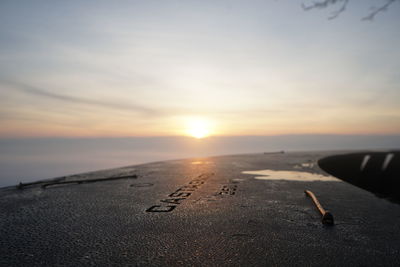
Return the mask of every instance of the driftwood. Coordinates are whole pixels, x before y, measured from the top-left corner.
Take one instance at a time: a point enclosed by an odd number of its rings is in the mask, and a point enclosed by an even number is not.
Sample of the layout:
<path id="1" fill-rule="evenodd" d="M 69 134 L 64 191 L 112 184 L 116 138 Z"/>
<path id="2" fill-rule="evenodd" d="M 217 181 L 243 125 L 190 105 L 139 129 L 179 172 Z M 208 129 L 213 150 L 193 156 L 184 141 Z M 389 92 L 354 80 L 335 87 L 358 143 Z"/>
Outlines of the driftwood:
<path id="1" fill-rule="evenodd" d="M 74 184 L 80 184 L 97 182 L 115 180 L 132 178 L 135 179 L 137 178 L 137 175 L 126 175 L 128 176 L 108 177 L 104 178 L 86 179 L 81 180 L 61 181 L 65 179 L 65 177 L 60 178 L 49 182 L 50 181 L 41 181 L 29 183 L 19 183 L 17 186 L 18 189 L 22 189 L 27 186 L 30 186 L 42 184 L 41 186 L 42 188 L 46 188 L 49 186 L 57 185 Z"/>
<path id="2" fill-rule="evenodd" d="M 32 186 L 37 185 L 38 185 L 46 183 L 50 183 L 59 182 L 66 179 L 64 178 L 66 177 L 59 177 L 61 178 L 56 178 L 51 180 L 43 181 L 39 181 L 27 183 L 23 183 L 21 182 L 17 185 L 16 186 L 17 189 L 24 189 L 24 187 Z"/>
<path id="3" fill-rule="evenodd" d="M 49 186 L 55 185 L 74 184 L 78 184 L 89 183 L 105 181 L 115 180 L 131 178 L 137 179 L 137 175 L 129 175 L 127 176 L 112 177 L 102 178 L 90 179 L 80 180 L 64 181 L 58 182 L 54 182 L 46 183 L 41 186 L 43 188 L 45 188 Z"/>
<path id="4" fill-rule="evenodd" d="M 322 216 L 322 223 L 326 225 L 333 225 L 334 223 L 334 219 L 332 214 L 328 211 L 324 209 L 314 194 L 314 193 L 308 190 L 305 190 L 305 194 L 311 198 L 315 205 L 318 210 Z"/>

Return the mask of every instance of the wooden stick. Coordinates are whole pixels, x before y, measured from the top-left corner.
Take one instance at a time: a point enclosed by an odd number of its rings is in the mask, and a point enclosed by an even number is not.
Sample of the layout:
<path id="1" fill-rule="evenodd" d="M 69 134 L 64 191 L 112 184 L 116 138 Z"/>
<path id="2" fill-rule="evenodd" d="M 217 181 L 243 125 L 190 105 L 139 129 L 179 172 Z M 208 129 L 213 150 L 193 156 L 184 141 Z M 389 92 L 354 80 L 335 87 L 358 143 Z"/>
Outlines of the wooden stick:
<path id="1" fill-rule="evenodd" d="M 77 183 L 77 184 L 90 183 L 104 181 L 115 180 L 131 178 L 137 178 L 137 175 L 130 175 L 126 176 L 113 177 L 101 178 L 93 179 L 77 180 L 67 181 L 53 182 L 47 183 L 42 185 L 42 188 L 45 188 L 49 186 L 56 185 L 70 184 Z"/>
<path id="2" fill-rule="evenodd" d="M 319 212 L 321 213 L 322 217 L 322 223 L 328 225 L 333 225 L 334 223 L 334 219 L 332 214 L 328 211 L 324 209 L 314 194 L 314 193 L 308 190 L 304 190 L 305 194 L 310 197 L 313 201 Z"/>
<path id="3" fill-rule="evenodd" d="M 59 182 L 65 179 L 65 177 L 61 177 L 59 178 L 55 178 L 49 181 L 39 181 L 27 183 L 23 183 L 21 182 L 17 185 L 16 186 L 17 189 L 23 189 L 25 187 L 36 185 L 47 183 L 53 182 L 51 183 L 58 182 Z"/>

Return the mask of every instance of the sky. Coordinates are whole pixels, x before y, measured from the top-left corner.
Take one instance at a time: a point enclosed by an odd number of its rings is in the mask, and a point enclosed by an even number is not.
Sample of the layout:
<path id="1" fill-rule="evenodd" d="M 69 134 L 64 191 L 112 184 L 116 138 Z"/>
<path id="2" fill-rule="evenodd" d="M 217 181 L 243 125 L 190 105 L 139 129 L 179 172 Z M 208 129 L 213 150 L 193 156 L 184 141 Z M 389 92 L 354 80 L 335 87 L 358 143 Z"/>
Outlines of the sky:
<path id="1" fill-rule="evenodd" d="M 90 1 L 13 1 L 1 0 L 0 6 L 0 138 L 29 137 L 107 137 L 195 135 L 205 131 L 204 135 L 227 136 L 254 135 L 317 134 L 400 135 L 400 1 L 395 2 L 386 12 L 379 13 L 373 21 L 362 21 L 372 7 L 385 2 L 380 0 L 350 1 L 345 12 L 335 19 L 328 19 L 339 6 L 318 10 L 303 11 L 301 5 L 310 1 L 277 0 L 251 1 L 228 0 Z"/>

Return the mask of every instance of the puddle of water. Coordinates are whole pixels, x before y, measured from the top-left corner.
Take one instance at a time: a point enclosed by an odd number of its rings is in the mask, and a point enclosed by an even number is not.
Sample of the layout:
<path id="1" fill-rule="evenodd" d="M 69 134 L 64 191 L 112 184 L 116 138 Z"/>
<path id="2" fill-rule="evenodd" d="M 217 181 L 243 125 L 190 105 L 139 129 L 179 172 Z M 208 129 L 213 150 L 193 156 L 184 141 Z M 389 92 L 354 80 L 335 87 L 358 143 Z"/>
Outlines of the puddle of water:
<path id="1" fill-rule="evenodd" d="M 313 168 L 314 167 L 314 163 L 302 163 L 301 166 L 307 168 Z"/>
<path id="2" fill-rule="evenodd" d="M 293 171 L 287 171 L 265 170 L 256 170 L 254 171 L 244 171 L 241 173 L 246 174 L 256 175 L 255 179 L 266 180 L 277 180 L 300 181 L 334 181 L 336 182 L 341 180 L 332 177 L 319 174 L 305 172 Z"/>
<path id="3" fill-rule="evenodd" d="M 295 165 L 294 168 L 297 169 L 302 169 L 306 168 L 313 169 L 313 168 L 315 164 L 311 162 L 309 163 L 303 163 L 299 165 Z"/>

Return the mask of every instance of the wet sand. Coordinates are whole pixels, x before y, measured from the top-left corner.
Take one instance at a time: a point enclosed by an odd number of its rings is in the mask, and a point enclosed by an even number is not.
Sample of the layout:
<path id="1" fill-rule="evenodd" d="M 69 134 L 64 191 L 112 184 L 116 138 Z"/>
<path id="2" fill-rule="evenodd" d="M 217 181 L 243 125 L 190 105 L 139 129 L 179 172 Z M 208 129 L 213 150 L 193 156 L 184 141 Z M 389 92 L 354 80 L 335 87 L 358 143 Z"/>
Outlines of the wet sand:
<path id="1" fill-rule="evenodd" d="M 40 184 L 29 186 L 23 189 L 9 188 L 0 190 L 0 266 L 104 265 L 141 266 L 189 265 L 202 266 L 232 265 L 254 266 L 285 266 L 296 265 L 319 266 L 377 265 L 396 266 L 400 260 L 400 206 L 359 188 L 332 177 L 318 167 L 317 160 L 338 152 L 297 152 L 293 153 L 259 154 L 190 159 L 147 164 L 66 177 L 64 181 L 136 175 L 136 178 L 102 181 L 91 183 L 54 185 L 44 188 Z M 325 208 L 330 210 L 335 218 L 335 226 L 326 226 L 321 223 L 321 216 L 311 200 L 303 194 L 305 189 L 312 190 Z M 268 170 L 267 175 L 278 174 L 283 179 L 256 179 L 260 174 L 242 172 Z M 301 173 L 301 179 L 286 179 L 288 172 Z"/>

